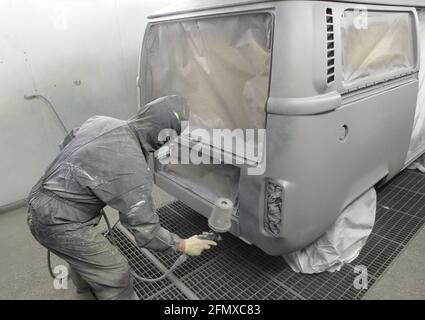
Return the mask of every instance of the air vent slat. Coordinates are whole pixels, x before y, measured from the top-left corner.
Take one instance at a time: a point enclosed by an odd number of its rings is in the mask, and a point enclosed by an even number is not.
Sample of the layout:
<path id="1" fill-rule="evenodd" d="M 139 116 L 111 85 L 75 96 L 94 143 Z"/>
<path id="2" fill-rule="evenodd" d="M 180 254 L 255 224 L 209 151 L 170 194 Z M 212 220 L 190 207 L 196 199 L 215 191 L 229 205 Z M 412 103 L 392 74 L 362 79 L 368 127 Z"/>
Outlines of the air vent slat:
<path id="1" fill-rule="evenodd" d="M 326 8 L 326 28 L 327 46 L 327 50 L 326 54 L 327 60 L 327 83 L 328 85 L 332 84 L 335 80 L 335 47 L 334 38 L 335 36 L 334 31 L 334 27 L 333 12 L 332 8 Z"/>

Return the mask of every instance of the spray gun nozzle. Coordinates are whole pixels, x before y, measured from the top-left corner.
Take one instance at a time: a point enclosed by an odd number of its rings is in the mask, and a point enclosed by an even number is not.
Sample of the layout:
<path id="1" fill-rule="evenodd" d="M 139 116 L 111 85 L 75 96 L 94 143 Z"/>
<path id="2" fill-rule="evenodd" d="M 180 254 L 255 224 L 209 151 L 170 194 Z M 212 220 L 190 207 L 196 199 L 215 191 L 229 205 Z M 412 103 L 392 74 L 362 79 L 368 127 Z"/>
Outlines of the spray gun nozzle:
<path id="1" fill-rule="evenodd" d="M 210 240 L 216 242 L 218 242 L 222 240 L 222 238 L 220 234 L 213 231 L 208 231 L 210 232 L 204 232 L 200 235 L 196 236 L 200 239 L 205 240 Z"/>

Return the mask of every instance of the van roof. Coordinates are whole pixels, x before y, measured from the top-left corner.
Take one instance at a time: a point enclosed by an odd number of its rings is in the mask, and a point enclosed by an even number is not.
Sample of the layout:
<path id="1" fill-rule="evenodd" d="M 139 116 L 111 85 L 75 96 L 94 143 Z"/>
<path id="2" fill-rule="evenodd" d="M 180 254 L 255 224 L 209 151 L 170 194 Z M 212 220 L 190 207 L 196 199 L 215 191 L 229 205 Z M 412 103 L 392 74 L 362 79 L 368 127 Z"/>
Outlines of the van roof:
<path id="1" fill-rule="evenodd" d="M 240 5 L 271 2 L 282 1 L 289 1 L 287 0 L 177 0 L 172 4 L 156 12 L 148 18 L 155 18 L 174 14 L 201 11 L 220 8 L 231 7 Z M 361 4 L 391 5 L 396 6 L 404 6 L 425 7 L 425 0 L 326 0 L 330 2 L 345 2 Z M 302 0 L 294 0 L 298 2 Z M 313 0 L 317 2 L 321 0 Z"/>

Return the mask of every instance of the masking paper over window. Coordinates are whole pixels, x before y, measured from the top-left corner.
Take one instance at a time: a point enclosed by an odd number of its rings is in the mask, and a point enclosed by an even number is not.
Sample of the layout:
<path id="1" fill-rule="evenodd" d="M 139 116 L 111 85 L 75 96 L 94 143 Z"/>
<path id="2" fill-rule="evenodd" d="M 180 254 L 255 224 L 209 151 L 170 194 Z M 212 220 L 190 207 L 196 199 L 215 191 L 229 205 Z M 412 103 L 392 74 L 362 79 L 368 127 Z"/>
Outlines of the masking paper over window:
<path id="1" fill-rule="evenodd" d="M 341 23 L 342 43 L 342 50 L 343 80 L 345 85 L 352 85 L 368 83 L 385 79 L 400 74 L 406 73 L 415 68 L 414 33 L 413 16 L 407 12 L 392 12 L 360 11 L 348 10 L 344 12 Z"/>
<path id="2" fill-rule="evenodd" d="M 144 49 L 145 56 L 142 68 L 142 103 L 148 102 L 164 95 L 177 94 L 187 99 L 190 110 L 190 128 L 214 129 L 253 129 L 265 127 L 265 108 L 268 94 L 271 54 L 271 41 L 272 19 L 268 13 L 256 13 L 170 22 L 151 25 L 147 32 Z"/>

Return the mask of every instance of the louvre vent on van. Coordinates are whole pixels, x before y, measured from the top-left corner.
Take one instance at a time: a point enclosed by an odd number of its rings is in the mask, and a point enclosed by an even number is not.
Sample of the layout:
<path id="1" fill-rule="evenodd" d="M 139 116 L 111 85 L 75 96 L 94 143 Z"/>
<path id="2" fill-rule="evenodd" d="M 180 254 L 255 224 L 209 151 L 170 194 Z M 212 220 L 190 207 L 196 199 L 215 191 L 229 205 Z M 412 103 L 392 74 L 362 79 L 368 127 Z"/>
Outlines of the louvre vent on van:
<path id="1" fill-rule="evenodd" d="M 326 8 L 326 24 L 327 46 L 327 83 L 330 84 L 335 81 L 335 42 L 334 25 L 333 12 L 331 8 Z"/>
<path id="2" fill-rule="evenodd" d="M 274 235 L 279 235 L 281 231 L 280 227 L 282 222 L 283 199 L 284 195 L 284 189 L 282 185 L 271 181 L 266 181 L 266 211 L 264 224 L 265 230 Z"/>

